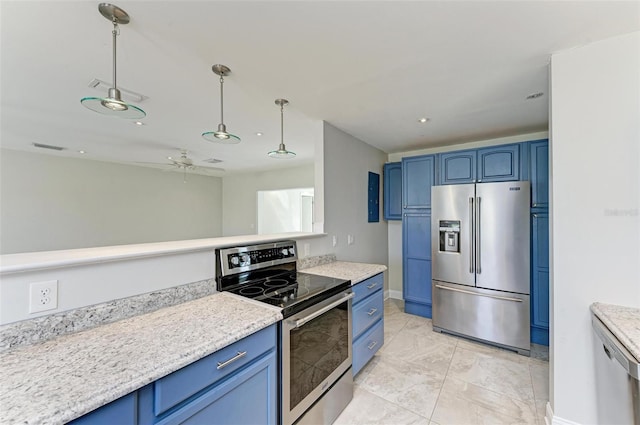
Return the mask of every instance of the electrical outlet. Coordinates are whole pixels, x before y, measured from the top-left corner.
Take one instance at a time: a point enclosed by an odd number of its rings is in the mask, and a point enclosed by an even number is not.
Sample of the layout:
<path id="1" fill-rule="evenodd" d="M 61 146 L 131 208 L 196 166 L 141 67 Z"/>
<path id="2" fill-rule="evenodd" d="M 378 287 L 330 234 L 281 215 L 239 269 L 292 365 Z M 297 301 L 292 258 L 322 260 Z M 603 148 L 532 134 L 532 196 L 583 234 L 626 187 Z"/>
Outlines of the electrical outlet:
<path id="1" fill-rule="evenodd" d="M 338 242 L 338 237 L 335 235 L 333 235 L 332 238 L 332 246 L 335 247 L 337 246 Z"/>
<path id="2" fill-rule="evenodd" d="M 303 246 L 304 256 L 307 257 L 309 256 L 310 250 L 310 245 L 308 243 L 304 243 Z"/>
<path id="3" fill-rule="evenodd" d="M 355 237 L 352 235 L 348 235 L 348 245 L 353 245 L 355 242 Z"/>
<path id="4" fill-rule="evenodd" d="M 57 297 L 58 287 L 58 280 L 53 280 L 51 281 L 35 282 L 30 284 L 30 294 L 29 313 L 35 313 L 55 309 L 57 308 L 58 301 Z"/>

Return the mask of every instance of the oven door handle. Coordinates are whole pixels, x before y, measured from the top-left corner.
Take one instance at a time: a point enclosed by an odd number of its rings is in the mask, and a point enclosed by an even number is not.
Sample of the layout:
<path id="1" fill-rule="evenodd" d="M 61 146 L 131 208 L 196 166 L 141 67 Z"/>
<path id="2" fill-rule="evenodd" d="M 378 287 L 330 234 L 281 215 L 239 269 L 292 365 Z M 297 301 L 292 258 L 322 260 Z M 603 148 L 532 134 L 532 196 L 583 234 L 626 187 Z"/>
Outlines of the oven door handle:
<path id="1" fill-rule="evenodd" d="M 351 292 L 344 295 L 338 300 L 302 318 L 295 321 L 295 325 L 294 329 L 298 328 L 317 317 L 323 314 L 355 296 L 355 293 Z"/>

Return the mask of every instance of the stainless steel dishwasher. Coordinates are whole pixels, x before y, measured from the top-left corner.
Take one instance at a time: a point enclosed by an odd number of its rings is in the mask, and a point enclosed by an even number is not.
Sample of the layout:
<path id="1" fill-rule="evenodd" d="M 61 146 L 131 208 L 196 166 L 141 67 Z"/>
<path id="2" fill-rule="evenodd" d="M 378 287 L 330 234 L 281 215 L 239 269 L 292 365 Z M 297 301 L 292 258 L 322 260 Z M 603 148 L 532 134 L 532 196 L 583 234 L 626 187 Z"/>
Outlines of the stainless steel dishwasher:
<path id="1" fill-rule="evenodd" d="M 623 425 L 631 424 L 640 425 L 640 363 L 620 342 L 592 311 L 592 324 L 596 337 L 594 339 L 596 379 L 597 391 L 598 423 L 610 425 L 618 424 Z"/>

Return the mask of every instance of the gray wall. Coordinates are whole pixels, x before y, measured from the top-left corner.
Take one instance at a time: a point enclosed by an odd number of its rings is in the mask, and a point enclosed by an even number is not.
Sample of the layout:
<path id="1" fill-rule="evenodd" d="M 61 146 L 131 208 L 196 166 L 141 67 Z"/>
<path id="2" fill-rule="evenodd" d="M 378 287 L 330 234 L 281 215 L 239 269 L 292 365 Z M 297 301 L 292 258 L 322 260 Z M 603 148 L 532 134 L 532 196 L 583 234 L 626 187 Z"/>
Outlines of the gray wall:
<path id="1" fill-rule="evenodd" d="M 381 204 L 380 206 L 380 221 L 376 223 L 368 223 L 368 171 L 374 172 L 380 175 L 380 191 L 382 191 L 382 169 L 387 157 L 385 153 L 325 122 L 324 129 L 324 182 L 325 232 L 329 235 L 324 240 L 326 252 L 334 252 L 339 260 L 382 264 L 386 265 L 388 261 L 388 250 L 387 223 L 383 220 Z M 355 242 L 352 246 L 347 244 L 347 234 L 355 236 Z M 336 246 L 332 247 L 332 236 L 337 236 L 338 242 Z M 379 197 L 382 202 L 382 192 Z"/>
<path id="2" fill-rule="evenodd" d="M 220 178 L 189 174 L 184 184 L 182 173 L 170 172 L 136 166 L 121 165 L 84 159 L 77 159 L 2 149 L 0 157 L 0 249 L 1 254 L 189 239 L 221 236 L 222 210 L 222 182 Z"/>

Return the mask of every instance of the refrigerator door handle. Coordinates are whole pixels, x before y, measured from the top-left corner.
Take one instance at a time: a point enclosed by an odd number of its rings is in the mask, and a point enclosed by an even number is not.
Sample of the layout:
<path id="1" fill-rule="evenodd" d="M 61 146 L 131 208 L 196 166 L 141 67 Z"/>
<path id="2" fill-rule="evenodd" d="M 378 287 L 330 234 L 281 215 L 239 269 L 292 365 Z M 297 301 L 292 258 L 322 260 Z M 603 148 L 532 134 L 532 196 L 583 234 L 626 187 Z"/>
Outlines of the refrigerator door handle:
<path id="1" fill-rule="evenodd" d="M 506 297 L 493 295 L 474 292 L 461 289 L 444 286 L 436 284 L 435 286 L 440 289 L 448 290 L 473 295 L 485 297 L 501 300 L 517 302 L 523 302 L 523 300 L 519 298 L 511 297 Z"/>
<path id="2" fill-rule="evenodd" d="M 474 274 L 474 263 L 473 265 L 475 255 L 474 252 L 474 201 L 473 197 L 469 197 L 469 213 L 471 224 L 470 222 L 469 231 L 470 235 L 469 236 L 469 253 L 470 251 L 469 260 L 469 273 Z"/>
<path id="3" fill-rule="evenodd" d="M 476 206 L 476 215 L 477 213 L 476 222 L 476 233 L 477 237 L 476 244 L 476 273 L 481 275 L 481 226 L 482 228 L 481 221 L 481 197 L 477 197 Z"/>

